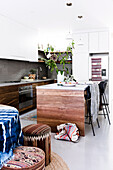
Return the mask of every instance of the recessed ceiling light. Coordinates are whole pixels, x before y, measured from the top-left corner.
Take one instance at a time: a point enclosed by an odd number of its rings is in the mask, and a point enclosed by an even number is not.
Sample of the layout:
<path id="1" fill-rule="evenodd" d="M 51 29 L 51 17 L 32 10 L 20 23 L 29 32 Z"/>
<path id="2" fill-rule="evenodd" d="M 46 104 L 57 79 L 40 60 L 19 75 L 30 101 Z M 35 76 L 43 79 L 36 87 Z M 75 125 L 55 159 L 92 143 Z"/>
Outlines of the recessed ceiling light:
<path id="1" fill-rule="evenodd" d="M 72 4 L 73 3 L 69 2 L 65 4 L 68 6 L 72 6 Z"/>
<path id="2" fill-rule="evenodd" d="M 84 17 L 81 15 L 79 15 L 78 18 L 81 19 Z"/>

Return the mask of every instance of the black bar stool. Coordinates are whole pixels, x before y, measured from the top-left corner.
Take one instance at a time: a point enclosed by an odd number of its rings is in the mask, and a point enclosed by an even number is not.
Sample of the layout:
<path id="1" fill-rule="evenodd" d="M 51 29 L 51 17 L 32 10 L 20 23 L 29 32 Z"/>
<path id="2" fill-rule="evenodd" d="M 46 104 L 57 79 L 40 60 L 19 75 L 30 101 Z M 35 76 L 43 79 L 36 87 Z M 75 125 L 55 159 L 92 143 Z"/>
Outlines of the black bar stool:
<path id="1" fill-rule="evenodd" d="M 109 106 L 108 99 L 107 101 L 106 93 L 105 92 L 108 81 L 109 80 L 104 80 L 106 81 L 101 81 L 99 84 L 100 98 L 101 103 L 100 104 L 102 107 L 103 113 L 98 115 L 104 115 L 104 117 L 105 119 L 107 114 L 109 125 L 111 124 L 109 116 L 110 111 Z"/>

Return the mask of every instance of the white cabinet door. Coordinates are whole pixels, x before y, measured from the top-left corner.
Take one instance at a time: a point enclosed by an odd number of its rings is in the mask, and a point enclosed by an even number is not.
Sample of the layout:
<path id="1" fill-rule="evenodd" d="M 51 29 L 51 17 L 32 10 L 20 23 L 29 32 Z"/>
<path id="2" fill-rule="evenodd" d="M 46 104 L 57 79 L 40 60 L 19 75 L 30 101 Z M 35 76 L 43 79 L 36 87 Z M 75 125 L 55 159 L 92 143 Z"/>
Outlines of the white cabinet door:
<path id="1" fill-rule="evenodd" d="M 89 53 L 94 53 L 98 52 L 98 32 L 91 32 L 93 33 L 89 33 Z"/>
<path id="2" fill-rule="evenodd" d="M 75 48 L 75 49 L 77 53 L 83 53 L 88 52 L 88 33 L 83 33 L 79 34 L 75 34 L 74 36 Z"/>
<path id="3" fill-rule="evenodd" d="M 88 69 L 89 64 L 88 60 L 89 54 L 87 53 L 76 53 L 76 49 L 75 52 L 73 54 L 73 59 L 72 70 L 74 77 L 77 81 L 88 81 L 89 79 L 89 67 Z"/>
<path id="4" fill-rule="evenodd" d="M 1 16 L 0 17 L 0 26 L 1 24 L 0 31 L 0 58 L 11 59 L 29 61 L 38 61 L 38 58 L 36 54 L 37 42 L 38 37 L 37 34 L 39 34 L 35 30 L 23 25 L 18 23 L 14 21 Z"/>
<path id="5" fill-rule="evenodd" d="M 109 34 L 106 30 L 106 33 L 105 31 L 103 32 L 99 32 L 99 51 L 102 52 L 109 52 Z"/>
<path id="6" fill-rule="evenodd" d="M 89 53 L 98 53 L 109 52 L 109 33 L 106 31 L 102 31 L 98 32 L 95 32 L 89 33 Z"/>

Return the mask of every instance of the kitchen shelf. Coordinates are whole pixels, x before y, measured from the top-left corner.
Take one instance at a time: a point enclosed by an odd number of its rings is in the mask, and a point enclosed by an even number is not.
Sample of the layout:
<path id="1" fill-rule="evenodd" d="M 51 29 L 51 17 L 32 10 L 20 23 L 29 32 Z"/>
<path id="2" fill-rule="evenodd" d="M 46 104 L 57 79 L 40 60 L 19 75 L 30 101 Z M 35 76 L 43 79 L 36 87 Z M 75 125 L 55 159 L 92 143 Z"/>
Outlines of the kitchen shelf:
<path id="1" fill-rule="evenodd" d="M 44 61 L 42 60 L 38 60 L 39 63 L 44 63 Z"/>
<path id="2" fill-rule="evenodd" d="M 71 64 L 72 62 L 72 60 L 68 60 L 66 61 L 67 63 L 65 64 Z M 39 63 L 44 63 L 44 61 L 42 60 L 38 60 Z M 60 61 L 56 61 L 57 64 L 60 64 Z"/>
<path id="3" fill-rule="evenodd" d="M 65 53 L 71 53 L 71 51 L 53 51 L 52 53 L 51 51 L 50 54 L 58 53 L 62 53 L 60 54 Z M 37 51 L 45 53 L 44 50 L 39 50 Z M 46 52 L 47 53 L 48 53 L 50 52 Z"/>
<path id="4" fill-rule="evenodd" d="M 72 60 L 69 60 L 65 61 L 69 63 L 65 63 L 67 64 L 71 64 L 72 62 Z M 58 64 L 60 64 L 60 61 L 55 62 Z"/>
<path id="5" fill-rule="evenodd" d="M 50 54 L 58 53 L 62 53 L 60 54 L 65 53 L 71 53 L 71 51 L 56 51 L 54 52 L 50 52 Z"/>
<path id="6" fill-rule="evenodd" d="M 70 53 L 71 55 L 71 51 L 53 51 L 55 52 L 50 52 L 51 55 L 52 54 L 56 54 L 56 55 L 60 53 L 63 54 Z M 42 53 L 46 56 L 43 50 L 38 50 L 39 53 Z M 66 64 L 71 64 L 72 62 L 72 60 L 68 60 L 65 62 L 69 62 Z M 38 60 L 39 63 L 44 63 L 44 61 L 42 60 Z M 55 62 L 58 64 L 60 64 L 60 61 Z M 49 52 L 45 52 L 48 54 Z M 42 56 L 42 58 L 43 58 L 43 57 Z M 44 58 L 45 58 L 45 57 L 44 56 Z M 47 59 L 47 58 L 46 57 L 46 59 Z"/>

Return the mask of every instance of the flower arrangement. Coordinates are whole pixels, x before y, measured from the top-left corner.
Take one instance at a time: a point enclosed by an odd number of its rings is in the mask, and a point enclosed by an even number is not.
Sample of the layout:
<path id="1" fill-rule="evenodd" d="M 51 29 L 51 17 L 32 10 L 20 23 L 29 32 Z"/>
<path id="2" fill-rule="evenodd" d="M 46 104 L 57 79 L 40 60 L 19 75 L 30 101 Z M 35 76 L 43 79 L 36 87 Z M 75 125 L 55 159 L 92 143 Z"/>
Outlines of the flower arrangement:
<path id="1" fill-rule="evenodd" d="M 76 80 L 75 80 L 73 75 L 70 75 L 64 78 L 65 83 L 74 82 L 76 82 Z"/>

